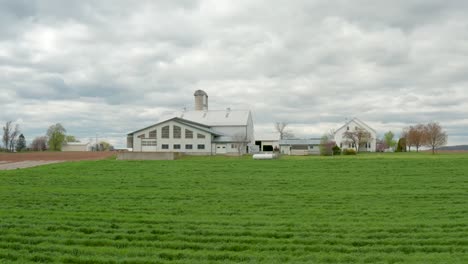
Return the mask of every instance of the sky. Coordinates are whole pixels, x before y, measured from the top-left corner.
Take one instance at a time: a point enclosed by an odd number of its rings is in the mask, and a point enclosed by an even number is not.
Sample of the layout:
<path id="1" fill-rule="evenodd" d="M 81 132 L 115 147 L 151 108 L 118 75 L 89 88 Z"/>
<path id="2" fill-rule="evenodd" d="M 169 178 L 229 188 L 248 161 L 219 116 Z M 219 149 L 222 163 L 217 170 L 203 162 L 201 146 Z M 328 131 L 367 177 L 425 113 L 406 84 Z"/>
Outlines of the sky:
<path id="1" fill-rule="evenodd" d="M 158 122 L 160 117 L 170 112 L 194 108 L 194 90 L 201 89 L 209 94 L 209 109 L 249 109 L 253 113 L 256 139 L 273 139 L 279 137 L 274 131 L 274 123 L 284 121 L 297 137 L 306 138 L 319 137 L 331 129 L 337 129 L 348 119 L 357 117 L 375 129 L 381 137 L 389 129 L 398 135 L 404 127 L 418 123 L 439 122 L 447 132 L 449 145 L 468 144 L 468 0 L 402 0 L 386 1 L 364 0 L 295 0 L 152 0 L 148 1 L 94 0 L 67 1 L 57 0 L 0 0 L 0 125 L 11 119 L 18 124 L 29 143 L 36 136 L 44 135 L 50 124 L 61 123 L 70 135 L 74 135 L 82 141 L 106 140 L 118 147 L 125 147 L 125 134 Z"/>

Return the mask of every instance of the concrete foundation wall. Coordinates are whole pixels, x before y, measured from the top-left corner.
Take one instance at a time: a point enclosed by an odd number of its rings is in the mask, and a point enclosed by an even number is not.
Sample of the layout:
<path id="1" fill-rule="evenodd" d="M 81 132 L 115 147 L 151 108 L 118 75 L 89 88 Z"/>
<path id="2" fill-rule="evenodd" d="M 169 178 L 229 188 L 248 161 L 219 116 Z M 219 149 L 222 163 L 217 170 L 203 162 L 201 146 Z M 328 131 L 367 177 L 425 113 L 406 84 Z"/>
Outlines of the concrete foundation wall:
<path id="1" fill-rule="evenodd" d="M 117 160 L 173 160 L 178 159 L 178 158 L 183 155 L 181 153 L 167 152 L 124 152 L 122 153 L 118 153 L 117 158 Z"/>

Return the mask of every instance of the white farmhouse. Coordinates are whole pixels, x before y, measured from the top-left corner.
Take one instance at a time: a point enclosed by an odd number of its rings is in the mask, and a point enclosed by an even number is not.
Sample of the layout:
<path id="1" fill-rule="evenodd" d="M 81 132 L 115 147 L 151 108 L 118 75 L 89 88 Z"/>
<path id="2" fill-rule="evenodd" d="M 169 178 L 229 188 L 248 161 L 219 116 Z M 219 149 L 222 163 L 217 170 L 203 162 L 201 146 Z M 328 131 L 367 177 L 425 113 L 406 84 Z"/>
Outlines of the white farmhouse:
<path id="1" fill-rule="evenodd" d="M 360 151 L 375 152 L 376 150 L 377 132 L 372 128 L 357 118 L 354 118 L 344 124 L 343 126 L 336 130 L 335 135 L 335 141 L 338 146 L 342 149 L 351 149 L 356 147 L 352 141 L 344 137 L 345 132 L 351 132 L 356 131 L 360 129 L 367 131 L 370 135 L 370 139 L 366 142 L 360 142 L 361 148 L 360 146 Z"/>
<path id="2" fill-rule="evenodd" d="M 199 155 L 230 154 L 243 154 L 248 152 L 248 146 L 253 145 L 254 141 L 254 130 L 252 116 L 250 110 L 232 110 L 228 108 L 225 110 L 208 110 L 208 96 L 203 90 L 197 90 L 194 95 L 195 97 L 195 110 L 191 111 L 184 111 L 176 112 L 161 119 L 162 121 L 148 127 L 137 130 L 127 135 L 127 147 L 132 148 L 134 152 L 182 152 L 186 154 Z"/>

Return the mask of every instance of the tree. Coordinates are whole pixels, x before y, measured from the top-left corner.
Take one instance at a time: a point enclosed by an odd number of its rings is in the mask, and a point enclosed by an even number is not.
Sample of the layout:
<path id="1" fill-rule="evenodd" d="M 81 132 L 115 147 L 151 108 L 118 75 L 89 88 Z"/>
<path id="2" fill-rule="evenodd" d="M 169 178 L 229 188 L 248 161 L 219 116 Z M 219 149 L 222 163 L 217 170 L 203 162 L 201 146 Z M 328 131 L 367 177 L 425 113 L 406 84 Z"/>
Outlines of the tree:
<path id="1" fill-rule="evenodd" d="M 12 152 L 16 149 L 15 148 L 17 137 L 18 136 L 20 132 L 19 126 L 20 125 L 16 124 L 14 129 L 13 130 L 10 135 L 10 152 Z"/>
<path id="2" fill-rule="evenodd" d="M 288 123 L 286 122 L 276 122 L 275 124 L 275 128 L 276 132 L 278 132 L 280 136 L 280 139 L 287 139 L 294 138 L 294 134 L 289 130 L 286 129 L 288 125 Z"/>
<path id="3" fill-rule="evenodd" d="M 396 145 L 396 141 L 394 139 L 394 135 L 392 131 L 388 131 L 388 132 L 384 134 L 384 139 L 383 139 L 387 147 L 388 148 L 392 148 Z"/>
<path id="4" fill-rule="evenodd" d="M 4 127 L 3 125 L 3 134 L 2 141 L 5 147 L 6 151 L 10 151 L 13 152 L 15 148 L 15 144 L 16 140 L 17 137 L 20 132 L 19 125 L 17 124 L 13 126 L 13 122 L 11 121 L 7 121 L 5 125 Z"/>
<path id="5" fill-rule="evenodd" d="M 430 147 L 432 150 L 432 154 L 435 154 L 436 148 L 443 146 L 447 144 L 448 137 L 445 131 L 443 131 L 441 126 L 436 122 L 431 122 L 424 126 L 424 128 L 427 138 L 426 142 L 426 146 Z"/>
<path id="6" fill-rule="evenodd" d="M 377 139 L 376 142 L 376 151 L 379 152 L 384 152 L 385 150 L 389 148 L 389 147 L 384 139 Z"/>
<path id="7" fill-rule="evenodd" d="M 65 142 L 69 143 L 74 142 L 81 142 L 74 137 L 76 136 L 70 135 L 66 135 L 65 138 Z"/>
<path id="8" fill-rule="evenodd" d="M 18 140 L 16 144 L 16 151 L 19 152 L 20 152 L 26 149 L 26 142 L 25 138 L 23 134 L 21 134 L 18 138 Z"/>
<path id="9" fill-rule="evenodd" d="M 411 151 L 411 140 L 409 136 L 409 128 L 405 128 L 403 129 L 397 144 L 397 150 L 396 148 L 395 152 L 403 152 L 403 150 L 399 149 L 400 145 L 401 139 L 404 139 L 405 147 L 404 153 L 405 151 L 406 153 L 406 148 L 408 145 L 408 151 Z"/>
<path id="10" fill-rule="evenodd" d="M 237 150 L 238 151 L 238 155 L 241 156 L 246 148 L 248 143 L 247 136 L 243 133 L 237 133 L 232 137 L 235 142 L 233 145 Z"/>
<path id="11" fill-rule="evenodd" d="M 39 136 L 41 137 L 37 137 L 32 141 L 31 145 L 31 149 L 34 151 L 45 151 L 47 148 L 47 137 L 43 136 Z"/>
<path id="12" fill-rule="evenodd" d="M 406 142 L 409 147 L 413 146 L 415 147 L 417 152 L 418 152 L 420 147 L 426 144 L 427 140 L 427 136 L 425 126 L 421 124 L 417 124 L 416 126 L 410 126 L 407 130 L 407 137 L 406 135 L 407 142 Z"/>
<path id="13" fill-rule="evenodd" d="M 330 130 L 329 132 L 324 134 L 321 139 L 319 148 L 320 150 L 320 154 L 326 156 L 330 156 L 334 154 L 333 149 L 334 146 L 336 146 L 336 142 L 334 140 L 334 131 Z"/>
<path id="14" fill-rule="evenodd" d="M 396 152 L 406 152 L 406 138 L 402 137 L 401 137 L 398 142 L 397 147 L 395 151 Z"/>
<path id="15" fill-rule="evenodd" d="M 66 131 L 64 127 L 59 123 L 50 126 L 47 131 L 48 143 L 49 149 L 52 150 L 57 151 L 61 151 L 62 146 L 65 141 L 65 135 Z"/>
<path id="16" fill-rule="evenodd" d="M 358 127 L 355 131 L 347 131 L 343 134 L 343 138 L 344 138 L 349 142 L 347 143 L 351 142 L 354 146 L 354 147 L 357 153 L 363 145 L 368 143 L 372 139 L 370 133 L 364 129 Z"/>
<path id="17" fill-rule="evenodd" d="M 102 151 L 108 151 L 112 150 L 113 146 L 109 143 L 105 141 L 100 141 L 99 144 L 99 150 Z"/>
<path id="18" fill-rule="evenodd" d="M 2 142 L 4 145 L 6 151 L 8 151 L 9 150 L 10 136 L 12 124 L 12 121 L 7 121 L 5 125 L 4 127 L 3 125 L 3 133 Z"/>

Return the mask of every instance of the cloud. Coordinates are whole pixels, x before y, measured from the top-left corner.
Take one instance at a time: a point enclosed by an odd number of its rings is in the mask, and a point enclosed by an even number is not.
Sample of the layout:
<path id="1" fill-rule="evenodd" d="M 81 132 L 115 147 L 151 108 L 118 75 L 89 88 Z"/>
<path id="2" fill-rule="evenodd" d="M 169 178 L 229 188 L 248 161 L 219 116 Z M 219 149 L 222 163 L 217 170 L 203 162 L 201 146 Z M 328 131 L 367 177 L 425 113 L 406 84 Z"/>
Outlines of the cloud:
<path id="1" fill-rule="evenodd" d="M 288 121 L 296 136 L 317 137 L 329 129 L 341 126 L 345 119 L 356 116 L 374 126 L 380 134 L 391 129 L 397 133 L 405 126 L 419 122 L 439 121 L 449 131 L 449 144 L 468 143 L 468 133 L 463 131 L 468 113 L 467 94 L 468 19 L 465 13 L 468 3 L 464 1 L 427 0 L 379 2 L 369 0 L 351 1 L 229 1 L 225 0 L 175 1 L 71 1 L 6 1 L 0 3 L 0 24 L 9 26 L 0 27 L 0 121 L 19 120 L 26 135 L 35 136 L 45 132 L 49 124 L 62 122 L 70 133 L 87 139 L 97 133 L 114 141 L 120 146 L 124 145 L 125 133 L 154 123 L 163 112 L 193 107 L 193 90 L 204 89 L 209 95 L 211 109 L 251 109 L 254 114 L 257 137 L 275 137 L 272 129 L 274 121 Z"/>

